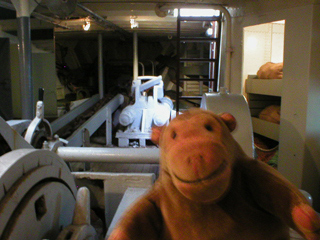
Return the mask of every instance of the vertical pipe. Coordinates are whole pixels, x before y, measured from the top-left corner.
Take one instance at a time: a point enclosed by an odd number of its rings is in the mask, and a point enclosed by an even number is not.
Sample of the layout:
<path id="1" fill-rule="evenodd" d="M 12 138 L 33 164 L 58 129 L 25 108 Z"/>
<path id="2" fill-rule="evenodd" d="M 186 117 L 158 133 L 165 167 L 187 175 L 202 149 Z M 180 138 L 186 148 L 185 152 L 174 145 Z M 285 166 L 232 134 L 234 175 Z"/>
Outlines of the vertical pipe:
<path id="1" fill-rule="evenodd" d="M 18 28 L 19 50 L 20 76 L 20 89 L 21 97 L 22 119 L 33 119 L 34 115 L 33 90 L 33 85 L 31 71 L 32 70 L 31 65 L 32 64 L 31 57 L 31 40 L 30 21 L 30 17 L 27 16 L 17 17 L 18 23 Z"/>
<path id="2" fill-rule="evenodd" d="M 220 10 L 223 13 L 226 19 L 227 28 L 226 31 L 226 69 L 224 82 L 222 86 L 222 87 L 226 87 L 231 93 L 231 85 L 230 87 L 231 81 L 231 56 L 233 49 L 232 50 L 231 35 L 231 16 L 229 12 L 225 7 L 221 6 L 220 7 L 216 9 Z M 220 34 L 222 34 L 221 32 L 220 30 Z"/>
<path id="3" fill-rule="evenodd" d="M 98 72 L 99 90 L 99 94 L 101 100 L 104 96 L 104 84 L 103 67 L 103 38 L 101 33 L 99 33 L 98 36 Z"/>
<path id="4" fill-rule="evenodd" d="M 180 26 L 180 8 L 178 8 L 177 25 L 177 40 L 176 44 L 177 54 L 177 58 L 176 81 L 176 115 L 179 115 L 179 110 L 180 106 L 179 101 L 180 95 L 179 97 L 180 85 L 180 33 L 181 35 Z"/>
<path id="5" fill-rule="evenodd" d="M 209 79 L 214 79 L 214 78 L 218 79 L 216 77 L 214 74 L 214 71 L 216 62 L 209 62 Z M 215 56 L 215 47 L 216 47 L 214 42 L 210 42 L 209 59 L 213 59 L 217 58 Z M 214 83 L 215 82 L 211 81 L 209 83 L 209 92 L 213 92 L 214 87 Z M 217 81 L 218 81 L 218 80 L 215 80 Z"/>
<path id="6" fill-rule="evenodd" d="M 144 76 L 145 74 L 145 68 L 143 63 L 141 62 L 137 62 L 141 65 L 142 71 L 141 76 Z"/>
<path id="7" fill-rule="evenodd" d="M 138 40 L 137 33 L 135 30 L 133 33 L 133 78 L 134 80 L 138 78 Z"/>
<path id="8" fill-rule="evenodd" d="M 219 40 L 216 43 L 216 57 L 220 60 L 217 62 L 217 66 L 218 66 L 215 70 L 215 75 L 217 80 L 215 82 L 214 91 L 217 92 L 218 92 L 221 87 L 225 85 L 222 85 L 220 80 L 221 72 L 221 52 L 222 43 L 224 40 L 222 35 L 222 31 L 223 27 L 222 25 L 224 21 L 222 18 L 219 25 L 219 22 L 216 22 L 216 35 Z M 229 66 L 226 66 L 226 70 L 227 69 L 231 66 L 229 63 Z M 229 87 L 227 90 L 229 91 Z M 221 17 L 221 14 L 220 15 Z"/>
<path id="9" fill-rule="evenodd" d="M 112 113 L 113 113 L 112 109 L 108 108 L 106 110 L 106 146 L 111 146 L 112 144 Z"/>

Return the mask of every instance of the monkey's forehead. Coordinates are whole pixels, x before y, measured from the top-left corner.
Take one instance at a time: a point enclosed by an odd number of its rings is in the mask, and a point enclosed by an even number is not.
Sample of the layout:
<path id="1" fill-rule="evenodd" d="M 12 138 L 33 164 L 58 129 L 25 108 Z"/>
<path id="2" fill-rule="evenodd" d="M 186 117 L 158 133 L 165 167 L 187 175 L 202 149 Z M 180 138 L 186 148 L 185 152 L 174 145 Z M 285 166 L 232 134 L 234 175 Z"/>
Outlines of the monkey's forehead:
<path id="1" fill-rule="evenodd" d="M 214 119 L 218 118 L 218 116 L 212 112 L 206 110 L 200 109 L 190 109 L 192 110 L 188 110 L 179 115 L 171 121 L 173 121 L 174 122 L 182 120 L 182 121 L 187 120 L 194 118 L 207 118 Z"/>

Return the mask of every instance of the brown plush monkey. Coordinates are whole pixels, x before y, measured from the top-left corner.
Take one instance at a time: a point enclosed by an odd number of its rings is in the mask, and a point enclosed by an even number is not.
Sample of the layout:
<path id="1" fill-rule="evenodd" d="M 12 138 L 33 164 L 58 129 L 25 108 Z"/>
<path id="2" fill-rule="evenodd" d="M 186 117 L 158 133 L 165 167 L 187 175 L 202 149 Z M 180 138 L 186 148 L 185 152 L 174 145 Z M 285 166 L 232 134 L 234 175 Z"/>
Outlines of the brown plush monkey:
<path id="1" fill-rule="evenodd" d="M 160 129 L 153 129 L 152 140 L 160 146 L 161 152 L 161 173 L 152 190 L 135 203 L 124 215 L 110 236 L 109 240 L 154 240 L 159 239 L 172 240 L 280 240 L 289 239 L 289 227 L 294 229 L 307 239 L 312 240 L 320 239 L 320 221 L 318 215 L 309 205 L 300 191 L 271 167 L 264 163 L 250 158 L 246 155 L 230 133 L 236 126 L 236 119 L 228 113 L 217 115 L 209 111 L 198 109 L 192 109 L 180 115 L 171 121 L 169 125 Z"/>

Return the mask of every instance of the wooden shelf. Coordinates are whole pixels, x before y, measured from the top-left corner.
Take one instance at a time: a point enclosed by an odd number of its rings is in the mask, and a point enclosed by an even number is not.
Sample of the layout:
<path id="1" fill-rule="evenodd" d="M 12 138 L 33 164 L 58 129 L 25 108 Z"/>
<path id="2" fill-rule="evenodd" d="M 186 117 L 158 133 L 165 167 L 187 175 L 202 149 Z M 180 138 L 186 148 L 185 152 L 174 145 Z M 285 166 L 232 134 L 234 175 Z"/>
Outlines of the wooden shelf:
<path id="1" fill-rule="evenodd" d="M 270 122 L 254 117 L 252 117 L 253 131 L 256 133 L 277 141 L 279 141 L 279 124 L 274 123 Z"/>

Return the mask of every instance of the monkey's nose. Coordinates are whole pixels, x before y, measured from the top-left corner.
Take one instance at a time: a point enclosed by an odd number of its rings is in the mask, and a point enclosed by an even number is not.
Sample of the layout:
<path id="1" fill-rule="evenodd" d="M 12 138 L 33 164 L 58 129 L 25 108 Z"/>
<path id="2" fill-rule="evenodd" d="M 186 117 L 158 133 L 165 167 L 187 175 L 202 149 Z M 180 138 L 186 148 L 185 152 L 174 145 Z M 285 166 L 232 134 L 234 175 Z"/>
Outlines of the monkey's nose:
<path id="1" fill-rule="evenodd" d="M 189 165 L 193 171 L 196 176 L 199 177 L 200 177 L 207 167 L 206 164 L 207 166 L 204 156 L 200 154 L 196 155 L 190 156 L 187 158 L 187 161 Z"/>
<path id="2" fill-rule="evenodd" d="M 193 164 L 199 164 L 205 161 L 204 157 L 200 154 L 192 156 L 189 156 L 187 159 L 188 164 L 192 165 Z"/>

